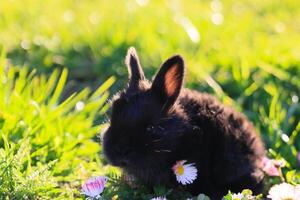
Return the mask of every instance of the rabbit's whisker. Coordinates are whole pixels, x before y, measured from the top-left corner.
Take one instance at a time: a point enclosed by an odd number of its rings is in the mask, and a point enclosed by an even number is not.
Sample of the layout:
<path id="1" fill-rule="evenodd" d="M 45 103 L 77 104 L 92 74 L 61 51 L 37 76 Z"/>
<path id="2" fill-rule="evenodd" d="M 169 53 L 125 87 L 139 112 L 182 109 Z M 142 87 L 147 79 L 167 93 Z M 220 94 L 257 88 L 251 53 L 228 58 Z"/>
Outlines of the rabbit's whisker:
<path id="1" fill-rule="evenodd" d="M 170 151 L 172 150 L 159 149 L 161 150 L 154 150 L 154 152 L 159 153 L 163 152 L 168 153 L 172 152 Z"/>
<path id="2" fill-rule="evenodd" d="M 157 139 L 152 141 L 153 143 L 161 141 L 163 139 L 159 138 L 161 139 Z"/>
<path id="3" fill-rule="evenodd" d="M 162 150 L 160 151 L 170 153 L 172 151 L 170 150 Z"/>

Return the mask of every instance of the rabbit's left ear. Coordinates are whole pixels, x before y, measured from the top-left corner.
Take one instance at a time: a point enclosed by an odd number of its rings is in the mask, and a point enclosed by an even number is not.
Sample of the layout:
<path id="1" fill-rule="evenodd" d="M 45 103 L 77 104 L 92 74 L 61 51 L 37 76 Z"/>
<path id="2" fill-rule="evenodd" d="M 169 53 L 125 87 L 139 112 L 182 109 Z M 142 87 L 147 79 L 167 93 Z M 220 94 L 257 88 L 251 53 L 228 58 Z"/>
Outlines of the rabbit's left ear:
<path id="1" fill-rule="evenodd" d="M 163 108 L 164 111 L 167 111 L 175 102 L 180 93 L 182 87 L 184 75 L 184 62 L 181 56 L 177 55 L 170 58 L 162 64 L 162 65 L 155 77 L 151 88 L 152 90 L 161 101 Z"/>
<path id="2" fill-rule="evenodd" d="M 135 87 L 140 83 L 138 82 L 145 79 L 144 73 L 141 67 L 137 53 L 134 47 L 130 47 L 128 50 L 127 55 L 125 60 L 125 64 L 127 65 L 129 77 L 129 87 Z"/>

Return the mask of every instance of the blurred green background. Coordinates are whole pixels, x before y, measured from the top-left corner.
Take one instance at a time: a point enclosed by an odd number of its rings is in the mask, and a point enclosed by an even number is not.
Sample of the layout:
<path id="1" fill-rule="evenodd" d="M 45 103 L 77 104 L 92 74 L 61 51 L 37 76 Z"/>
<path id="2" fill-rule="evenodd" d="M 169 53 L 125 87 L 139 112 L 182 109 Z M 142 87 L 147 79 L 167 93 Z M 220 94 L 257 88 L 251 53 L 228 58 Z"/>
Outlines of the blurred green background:
<path id="1" fill-rule="evenodd" d="M 180 54 L 185 58 L 187 69 L 186 86 L 214 94 L 226 104 L 233 106 L 247 115 L 257 128 L 270 150 L 270 156 L 287 159 L 288 166 L 284 173 L 289 182 L 298 182 L 300 178 L 296 155 L 300 148 L 300 106 L 299 102 L 300 88 L 300 0 L 245 0 L 241 1 L 227 0 L 173 0 L 130 0 L 126 1 L 112 0 L 107 1 L 101 0 L 0 0 L 0 50 L 2 54 L 2 83 L 3 103 L 8 98 L 14 98 L 14 92 L 23 98 L 24 90 L 17 90 L 13 87 L 20 79 L 24 84 L 24 88 L 28 87 L 28 102 L 19 102 L 22 109 L 33 100 L 41 107 L 47 105 L 51 114 L 53 105 L 66 110 L 60 115 L 62 120 L 54 127 L 53 137 L 59 138 L 82 133 L 79 128 L 70 132 L 62 131 L 66 125 L 63 119 L 72 113 L 76 119 L 77 113 L 70 108 L 94 102 L 77 120 L 67 122 L 75 125 L 90 117 L 86 128 L 95 130 L 86 138 L 95 148 L 92 152 L 86 150 L 84 155 L 71 154 L 64 162 L 74 161 L 74 165 L 56 164 L 63 172 L 49 172 L 56 182 L 52 188 L 58 190 L 67 186 L 70 190 L 66 195 L 74 195 L 80 197 L 76 188 L 84 178 L 76 178 L 77 168 L 85 158 L 87 174 L 104 173 L 102 156 L 94 156 L 102 153 L 96 134 L 102 129 L 97 125 L 108 117 L 104 114 L 110 105 L 102 103 L 109 97 L 108 90 L 111 94 L 122 88 L 126 84 L 127 74 L 124 59 L 128 47 L 135 46 L 138 52 L 147 77 L 150 79 L 163 61 L 173 54 Z M 32 158 L 23 162 L 17 171 L 24 174 L 28 167 L 28 162 L 36 156 L 31 153 L 47 146 L 55 152 L 45 151 L 47 159 L 41 161 L 41 165 L 47 165 L 55 159 L 62 160 L 62 155 L 55 151 L 64 147 L 59 143 L 53 146 L 46 142 L 51 141 L 48 137 L 44 143 L 38 145 L 34 139 L 30 140 L 31 148 L 28 154 Z M 15 125 L 10 128 L 0 141 L 0 147 L 9 152 L 9 143 L 22 145 L 25 135 L 15 131 Z M 91 99 L 87 92 L 69 102 L 61 103 L 76 91 L 94 91 L 111 76 L 116 77 L 109 79 Z M 9 179 L 4 194 L 13 197 L 18 192 Z M 5 112 L 9 113 L 8 104 L 4 103 L 0 114 L 5 122 L 10 121 Z M 83 143 L 77 138 L 73 139 L 76 144 L 70 148 L 77 152 Z M 49 194 L 36 193 L 32 195 L 57 197 L 62 191 Z M 68 77 L 64 72 L 60 83 L 58 73 L 64 68 L 68 69 Z M 31 112 L 21 114 L 15 123 L 25 119 Z M 108 191 L 107 195 L 122 194 L 115 189 Z M 6 68 L 14 69 L 11 76 L 5 74 Z M 43 98 L 33 95 L 35 90 L 44 94 Z M 38 131 L 33 133 L 31 138 L 41 137 Z M 7 86 L 4 80 L 11 80 L 11 86 Z M 38 161 L 30 161 L 32 166 L 37 166 Z M 36 71 L 33 79 L 30 74 L 32 70 Z M 61 135 L 55 136 L 55 131 L 61 131 Z M 91 110 L 99 111 L 89 116 Z M 3 160 L 8 160 L 8 155 L 4 154 Z M 129 195 L 137 195 L 137 199 L 142 198 L 138 193 Z M 95 162 L 93 167 L 88 166 L 90 162 Z M 9 105 L 15 109 L 17 103 Z M 15 133 L 14 140 L 9 137 Z M 30 120 L 28 126 L 34 126 Z M 101 98 L 101 103 L 95 103 Z M 75 179 L 79 181 L 72 185 Z M 14 183 L 21 181 L 17 178 Z M 17 155 L 17 148 L 13 152 Z M 52 115 L 55 120 L 57 115 Z M 56 93 L 55 87 L 59 88 Z"/>
<path id="2" fill-rule="evenodd" d="M 123 61 L 128 46 L 135 46 L 140 54 L 143 65 L 149 72 L 147 76 L 151 76 L 163 60 L 175 53 L 180 53 L 185 57 L 190 73 L 191 81 L 200 74 L 211 73 L 221 70 L 222 79 L 218 80 L 222 85 L 230 76 L 225 73 L 232 73 L 234 80 L 240 81 L 247 80 L 253 71 L 262 69 L 268 72 L 273 72 L 273 68 L 267 67 L 265 63 L 271 64 L 275 68 L 290 72 L 294 75 L 299 72 L 300 46 L 299 34 L 300 28 L 299 23 L 300 17 L 299 2 L 294 0 L 276 1 L 245 0 L 241 1 L 178 1 L 154 1 L 144 0 L 130 1 L 60 0 L 43 1 L 31 0 L 14 1 L 6 0 L 0 3 L 1 22 L 0 45 L 5 47 L 12 62 L 18 65 L 26 65 L 32 68 L 37 68 L 40 72 L 51 71 L 55 67 L 65 66 L 71 69 L 72 78 L 80 80 L 103 80 L 111 74 L 123 79 L 127 76 Z"/>

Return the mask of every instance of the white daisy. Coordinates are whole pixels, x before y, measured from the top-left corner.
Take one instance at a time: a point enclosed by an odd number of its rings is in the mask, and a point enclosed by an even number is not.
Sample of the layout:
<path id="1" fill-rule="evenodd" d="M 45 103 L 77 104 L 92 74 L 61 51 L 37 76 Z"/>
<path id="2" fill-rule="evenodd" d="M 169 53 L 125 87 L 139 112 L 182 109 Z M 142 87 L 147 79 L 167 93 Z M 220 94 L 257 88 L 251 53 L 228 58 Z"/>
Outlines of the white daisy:
<path id="1" fill-rule="evenodd" d="M 103 192 L 105 185 L 107 181 L 107 178 L 103 176 L 99 176 L 97 177 L 93 177 L 87 180 L 82 186 L 82 193 L 88 196 L 93 198 L 97 197 Z"/>
<path id="2" fill-rule="evenodd" d="M 282 184 L 274 185 L 269 191 L 269 193 L 267 197 L 273 200 L 298 200 L 300 199 L 300 195 L 299 186 L 296 186 L 296 187 L 290 184 L 286 183 L 280 183 Z"/>
<path id="3" fill-rule="evenodd" d="M 195 179 L 196 181 L 197 175 L 197 170 L 194 164 L 184 164 L 188 161 L 184 160 L 180 160 L 182 161 L 177 161 L 175 165 L 172 168 L 172 169 L 176 176 L 177 181 L 182 184 L 184 185 L 191 184 Z"/>

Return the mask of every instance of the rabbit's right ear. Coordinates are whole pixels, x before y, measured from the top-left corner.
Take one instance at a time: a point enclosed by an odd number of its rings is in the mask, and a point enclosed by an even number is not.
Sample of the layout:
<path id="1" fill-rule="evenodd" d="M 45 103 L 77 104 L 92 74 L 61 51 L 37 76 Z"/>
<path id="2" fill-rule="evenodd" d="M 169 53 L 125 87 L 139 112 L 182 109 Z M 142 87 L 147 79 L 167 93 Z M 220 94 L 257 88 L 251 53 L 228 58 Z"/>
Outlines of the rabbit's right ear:
<path id="1" fill-rule="evenodd" d="M 184 62 L 181 56 L 177 55 L 170 58 L 162 64 L 162 65 L 155 77 L 152 84 L 152 90 L 160 100 L 162 104 L 162 110 L 167 111 L 175 102 L 180 93 L 182 87 L 184 75 Z"/>
<path id="2" fill-rule="evenodd" d="M 134 47 L 130 47 L 128 50 L 127 55 L 125 60 L 125 64 L 127 65 L 129 77 L 129 87 L 131 88 L 137 88 L 140 81 L 145 79 L 144 73 L 141 67 L 137 53 Z"/>

